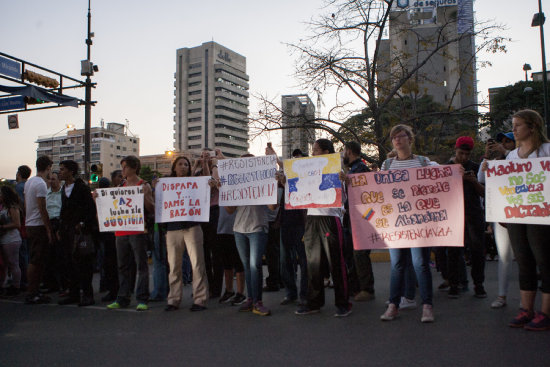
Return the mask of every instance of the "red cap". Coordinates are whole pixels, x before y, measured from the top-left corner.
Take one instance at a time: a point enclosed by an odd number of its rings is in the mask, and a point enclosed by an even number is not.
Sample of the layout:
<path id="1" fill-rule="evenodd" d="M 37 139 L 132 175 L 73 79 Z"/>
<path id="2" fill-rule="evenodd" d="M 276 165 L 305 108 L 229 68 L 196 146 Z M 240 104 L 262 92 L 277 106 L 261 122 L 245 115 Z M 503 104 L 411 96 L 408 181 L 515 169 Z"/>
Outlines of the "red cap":
<path id="1" fill-rule="evenodd" d="M 472 138 L 468 136 L 462 136 L 457 139 L 456 142 L 455 148 L 466 147 L 467 147 L 471 150 L 474 146 L 474 142 Z"/>

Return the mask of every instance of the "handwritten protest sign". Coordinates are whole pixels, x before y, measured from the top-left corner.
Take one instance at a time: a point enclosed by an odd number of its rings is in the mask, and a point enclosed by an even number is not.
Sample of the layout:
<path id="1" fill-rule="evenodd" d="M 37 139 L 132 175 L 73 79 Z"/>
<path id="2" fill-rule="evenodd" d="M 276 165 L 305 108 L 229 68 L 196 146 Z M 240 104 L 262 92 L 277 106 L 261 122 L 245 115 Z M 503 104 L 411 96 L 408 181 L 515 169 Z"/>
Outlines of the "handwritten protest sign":
<path id="1" fill-rule="evenodd" d="M 277 158 L 274 154 L 265 156 L 225 159 L 218 161 L 218 172 L 220 177 L 221 185 L 219 192 L 219 206 L 225 206 L 259 205 L 277 204 L 277 183 L 275 179 L 275 174 L 277 170 Z"/>
<path id="2" fill-rule="evenodd" d="M 155 219 L 156 223 L 181 221 L 204 222 L 209 222 L 210 204 L 210 187 L 208 184 L 209 177 L 204 176 L 200 177 L 180 177 L 160 178 L 155 187 Z"/>
<path id="3" fill-rule="evenodd" d="M 490 222 L 500 222 L 534 224 L 550 224 L 550 188 L 549 184 L 550 172 L 550 157 L 542 158 L 488 161 L 488 169 L 486 173 L 486 220 Z"/>
<path id="4" fill-rule="evenodd" d="M 287 178 L 287 185 L 285 185 L 285 208 L 290 209 L 342 207 L 342 186 L 338 174 L 341 169 L 340 155 L 336 153 L 325 155 L 284 160 L 284 171 Z"/>
<path id="5" fill-rule="evenodd" d="M 97 196 L 96 201 L 98 220 L 101 232 L 116 231 L 144 231 L 144 209 L 143 204 L 144 198 L 142 186 L 130 186 L 128 187 L 121 187 L 102 189 L 97 189 Z"/>
<path id="6" fill-rule="evenodd" d="M 464 236 L 464 208 L 462 178 L 459 172 L 459 164 L 448 166 L 434 166 L 364 173 L 350 175 L 351 179 L 348 188 L 348 197 L 353 239 L 355 249 L 411 248 L 414 247 L 463 246 Z"/>

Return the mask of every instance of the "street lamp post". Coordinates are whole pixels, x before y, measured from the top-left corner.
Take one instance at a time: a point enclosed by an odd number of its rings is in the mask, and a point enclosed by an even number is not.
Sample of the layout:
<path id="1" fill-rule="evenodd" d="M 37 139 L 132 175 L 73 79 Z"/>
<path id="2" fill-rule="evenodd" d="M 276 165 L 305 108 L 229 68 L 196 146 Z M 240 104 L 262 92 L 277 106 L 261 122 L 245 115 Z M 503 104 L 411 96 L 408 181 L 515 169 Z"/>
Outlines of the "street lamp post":
<path id="1" fill-rule="evenodd" d="M 90 137 L 91 131 L 91 92 L 92 86 L 91 77 L 91 73 L 87 73 L 85 85 L 85 123 L 84 142 L 85 146 L 84 163 L 85 181 L 88 182 L 90 175 L 90 167 L 89 167 L 91 155 Z M 90 4 L 91 0 L 88 0 L 88 18 L 87 37 L 86 41 L 87 47 L 87 58 L 88 64 L 90 61 L 90 52 L 92 42 L 91 23 L 91 17 Z"/>
<path id="2" fill-rule="evenodd" d="M 543 25 L 545 21 L 545 17 L 542 11 L 542 7 L 541 0 L 538 0 L 539 12 L 534 15 L 531 26 L 534 27 L 540 27 L 541 52 L 542 54 L 543 79 L 544 99 L 544 117 L 546 124 L 547 129 L 547 133 L 550 133 L 550 122 L 548 114 L 548 94 L 547 83 L 548 83 L 545 52 L 544 35 Z"/>
<path id="3" fill-rule="evenodd" d="M 523 69 L 525 73 L 525 81 L 528 82 L 528 71 L 532 70 L 531 66 L 529 66 L 531 65 L 526 63 L 523 65 Z"/>

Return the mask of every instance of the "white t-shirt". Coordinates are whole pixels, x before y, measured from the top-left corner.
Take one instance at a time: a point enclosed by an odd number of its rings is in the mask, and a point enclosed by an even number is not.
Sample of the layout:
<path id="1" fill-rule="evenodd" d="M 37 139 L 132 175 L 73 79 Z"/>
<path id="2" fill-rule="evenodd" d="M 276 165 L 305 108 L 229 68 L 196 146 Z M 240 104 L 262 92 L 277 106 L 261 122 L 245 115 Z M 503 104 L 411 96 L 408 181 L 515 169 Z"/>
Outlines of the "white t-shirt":
<path id="1" fill-rule="evenodd" d="M 40 226 L 44 224 L 40 215 L 37 198 L 46 198 L 48 189 L 46 182 L 42 178 L 38 176 L 34 176 L 28 180 L 25 184 L 24 190 L 25 198 L 26 217 L 25 226 Z"/>
<path id="2" fill-rule="evenodd" d="M 529 155 L 528 158 L 535 158 L 550 157 L 550 143 L 544 143 L 538 148 L 540 149 L 536 150 Z M 508 160 L 517 159 L 521 159 L 518 154 L 518 152 L 519 148 L 516 148 L 509 153 L 506 158 Z"/>

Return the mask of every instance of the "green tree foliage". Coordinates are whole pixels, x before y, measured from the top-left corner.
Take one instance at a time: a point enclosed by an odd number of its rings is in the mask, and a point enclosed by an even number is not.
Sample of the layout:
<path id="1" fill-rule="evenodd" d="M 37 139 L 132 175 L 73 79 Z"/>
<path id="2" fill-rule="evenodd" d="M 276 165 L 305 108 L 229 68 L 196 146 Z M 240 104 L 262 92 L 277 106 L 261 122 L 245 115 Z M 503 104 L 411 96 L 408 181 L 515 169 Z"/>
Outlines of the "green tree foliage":
<path id="1" fill-rule="evenodd" d="M 139 176 L 146 181 L 150 183 L 151 183 L 153 179 L 156 176 L 158 178 L 162 177 L 162 174 L 161 174 L 157 171 L 152 170 L 149 166 L 143 166 L 141 168 Z"/>

